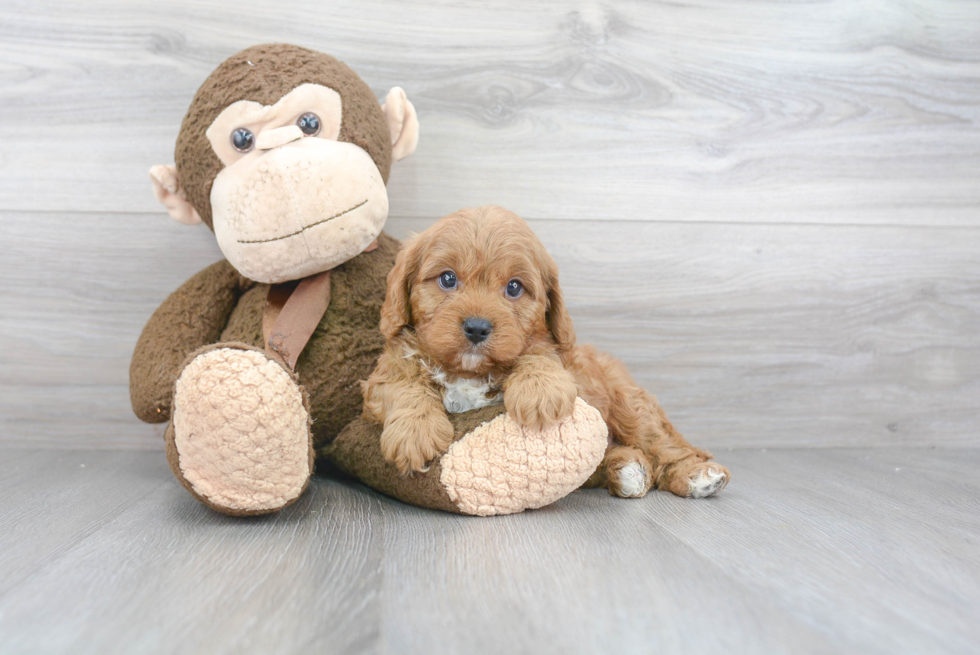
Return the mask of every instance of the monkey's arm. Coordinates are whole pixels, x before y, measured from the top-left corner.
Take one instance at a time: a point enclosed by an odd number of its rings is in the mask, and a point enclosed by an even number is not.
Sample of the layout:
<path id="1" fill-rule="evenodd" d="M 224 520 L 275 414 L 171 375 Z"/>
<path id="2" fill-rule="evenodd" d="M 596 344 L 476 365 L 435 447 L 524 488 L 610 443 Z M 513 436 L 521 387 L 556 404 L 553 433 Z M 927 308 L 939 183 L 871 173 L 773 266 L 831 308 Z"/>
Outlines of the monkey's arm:
<path id="1" fill-rule="evenodd" d="M 146 422 L 156 423 L 170 420 L 172 390 L 180 366 L 191 352 L 203 346 L 218 341 L 241 294 L 254 284 L 241 276 L 226 260 L 222 260 L 197 273 L 169 296 L 156 310 L 144 328 L 135 348 L 130 369 L 130 390 L 132 407 L 137 417 Z"/>

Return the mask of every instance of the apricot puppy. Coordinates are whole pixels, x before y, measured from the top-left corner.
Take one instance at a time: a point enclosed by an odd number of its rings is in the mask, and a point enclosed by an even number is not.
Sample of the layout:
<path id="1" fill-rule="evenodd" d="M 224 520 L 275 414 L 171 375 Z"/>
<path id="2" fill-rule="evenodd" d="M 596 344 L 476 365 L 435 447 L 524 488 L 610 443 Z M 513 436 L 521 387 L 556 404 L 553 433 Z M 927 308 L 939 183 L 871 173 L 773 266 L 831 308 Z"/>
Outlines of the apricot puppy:
<path id="1" fill-rule="evenodd" d="M 375 371 L 363 385 L 366 418 L 382 424 L 382 454 L 404 473 L 425 470 L 428 462 L 446 451 L 454 435 L 447 415 L 502 402 L 515 421 L 532 428 L 548 428 L 571 414 L 577 395 L 599 410 L 607 423 L 612 440 L 602 463 L 586 486 L 605 486 L 616 497 L 641 497 L 655 486 L 682 496 L 706 497 L 723 488 L 731 476 L 726 468 L 708 461 L 712 455 L 689 444 L 671 425 L 653 396 L 635 384 L 622 362 L 589 346 L 576 346 L 573 325 L 564 305 L 556 264 L 529 226 L 514 213 L 494 206 L 462 210 L 444 218 L 405 244 L 387 280 L 387 295 L 381 311 L 381 329 L 388 343 Z"/>

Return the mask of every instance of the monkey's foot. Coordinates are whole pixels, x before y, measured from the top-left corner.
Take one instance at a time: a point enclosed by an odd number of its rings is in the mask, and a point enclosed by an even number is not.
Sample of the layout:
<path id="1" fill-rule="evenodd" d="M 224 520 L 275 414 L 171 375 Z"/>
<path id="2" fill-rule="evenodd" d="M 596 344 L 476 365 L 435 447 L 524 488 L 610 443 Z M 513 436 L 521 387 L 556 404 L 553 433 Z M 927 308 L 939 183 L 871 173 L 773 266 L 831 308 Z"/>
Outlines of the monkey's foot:
<path id="1" fill-rule="evenodd" d="M 586 482 L 602 460 L 608 444 L 608 428 L 598 410 L 577 398 L 572 415 L 547 430 L 533 430 L 523 426 L 506 414 L 504 405 L 492 405 L 449 416 L 456 439 L 445 454 L 433 460 L 427 471 L 402 476 L 393 462 L 385 459 L 381 449 L 382 427 L 363 418 L 355 419 L 331 442 L 324 445 L 318 452 L 335 466 L 381 492 L 415 505 L 464 514 L 483 516 L 511 514 L 548 505 L 571 493 Z"/>
<path id="2" fill-rule="evenodd" d="M 184 487 L 199 500 L 221 513 L 234 515 L 254 515 L 274 512 L 294 502 L 305 490 L 312 472 L 313 456 L 309 414 L 300 388 L 284 368 L 258 351 L 227 347 L 219 347 L 202 353 L 191 359 L 176 382 L 172 421 L 167 431 L 167 453 L 171 468 Z"/>
<path id="3" fill-rule="evenodd" d="M 607 445 L 607 428 L 600 412 L 579 398 L 575 402 L 573 413 L 551 428 L 536 430 L 524 427 L 506 413 L 480 425 L 451 445 L 439 462 L 441 487 L 461 513 L 483 516 L 510 514 L 551 504 L 583 485 L 601 462 Z"/>

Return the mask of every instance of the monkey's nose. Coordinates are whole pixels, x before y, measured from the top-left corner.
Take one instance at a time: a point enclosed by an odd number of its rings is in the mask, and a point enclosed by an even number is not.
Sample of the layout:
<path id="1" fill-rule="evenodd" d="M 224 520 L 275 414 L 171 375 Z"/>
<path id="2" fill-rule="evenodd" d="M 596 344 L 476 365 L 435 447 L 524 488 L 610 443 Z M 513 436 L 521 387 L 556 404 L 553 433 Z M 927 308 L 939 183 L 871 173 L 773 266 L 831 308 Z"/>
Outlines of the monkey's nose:
<path id="1" fill-rule="evenodd" d="M 304 135 L 300 128 L 296 125 L 290 125 L 268 130 L 264 130 L 258 134 L 255 144 L 256 149 L 263 150 L 267 150 L 279 147 L 303 137 Z"/>
<path id="2" fill-rule="evenodd" d="M 462 329 L 467 338 L 474 344 L 480 343 L 487 339 L 492 331 L 492 325 L 490 321 L 484 318 L 470 317 L 463 322 Z"/>

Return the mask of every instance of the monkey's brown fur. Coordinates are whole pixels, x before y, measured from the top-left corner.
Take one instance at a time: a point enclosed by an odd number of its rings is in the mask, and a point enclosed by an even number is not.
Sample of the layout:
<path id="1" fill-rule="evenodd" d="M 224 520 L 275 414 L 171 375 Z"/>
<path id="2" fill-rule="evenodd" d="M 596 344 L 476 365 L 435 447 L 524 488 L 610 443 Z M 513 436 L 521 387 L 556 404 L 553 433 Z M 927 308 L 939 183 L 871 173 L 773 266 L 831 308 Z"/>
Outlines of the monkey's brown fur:
<path id="1" fill-rule="evenodd" d="M 212 225 L 210 194 L 214 179 L 224 166 L 213 151 L 205 133 L 211 123 L 229 104 L 242 99 L 271 105 L 300 84 L 313 83 L 329 87 L 341 95 L 343 111 L 339 140 L 358 145 L 370 155 L 386 182 L 391 164 L 391 137 L 384 114 L 374 93 L 351 69 L 331 56 L 291 45 L 277 44 L 251 47 L 223 62 L 202 85 L 190 106 L 177 139 L 176 159 L 181 189 L 206 224 Z M 181 286 L 152 314 L 136 346 L 130 369 L 131 400 L 135 414 L 146 422 L 163 422 L 171 419 L 174 385 L 191 354 L 222 347 L 263 349 L 262 319 L 269 287 L 244 278 L 224 259 L 204 269 Z M 376 328 L 385 291 L 385 278 L 393 263 L 400 243 L 382 232 L 376 250 L 358 255 L 333 269 L 331 276 L 331 303 L 297 362 L 294 379 L 300 384 L 312 423 L 312 445 L 320 445 L 332 439 L 360 413 L 362 401 L 358 381 L 368 376 L 384 343 Z M 190 489 L 178 465 L 172 425 L 168 429 L 168 452 L 175 475 Z M 245 514 L 254 512 L 215 507 L 227 513 Z M 214 505 L 192 490 L 197 499 Z"/>
<path id="2" fill-rule="evenodd" d="M 133 409 L 140 419 L 153 423 L 170 420 L 173 385 L 188 355 L 205 345 L 235 342 L 263 348 L 262 317 L 269 285 L 254 283 L 238 275 L 226 260 L 222 260 L 201 271 L 170 295 L 155 312 L 145 327 L 136 347 L 130 368 L 130 386 Z M 358 382 L 369 375 L 383 347 L 383 338 L 376 328 L 385 292 L 385 277 L 393 264 L 400 242 L 383 233 L 377 250 L 359 256 L 334 269 L 331 275 L 331 302 L 316 331 L 297 362 L 296 372 L 300 383 L 309 395 L 315 445 L 321 445 L 333 437 L 361 412 L 362 399 Z"/>
<path id="3" fill-rule="evenodd" d="M 344 104 L 340 138 L 360 146 L 370 154 L 386 181 L 391 166 L 391 142 L 383 111 L 371 90 L 349 67 L 328 55 L 288 44 L 269 44 L 251 47 L 222 62 L 202 85 L 191 104 L 177 138 L 176 159 L 181 185 L 187 198 L 210 227 L 211 223 L 210 193 L 213 180 L 224 166 L 214 153 L 204 133 L 213 120 L 231 103 L 243 99 L 272 104 L 301 83 L 318 83 L 338 91 Z M 269 286 L 246 280 L 224 259 L 200 272 L 179 288 L 154 312 L 137 343 L 130 369 L 131 399 L 136 416 L 147 422 L 162 422 L 170 419 L 172 387 L 186 356 L 204 346 L 224 342 L 241 342 L 262 348 L 262 318 Z M 333 437 L 360 412 L 361 398 L 357 382 L 368 374 L 383 344 L 376 328 L 385 291 L 385 278 L 392 265 L 400 243 L 382 233 L 377 251 L 360 255 L 334 269 L 331 275 L 331 304 L 296 365 L 299 380 L 309 394 L 316 444 Z"/>

